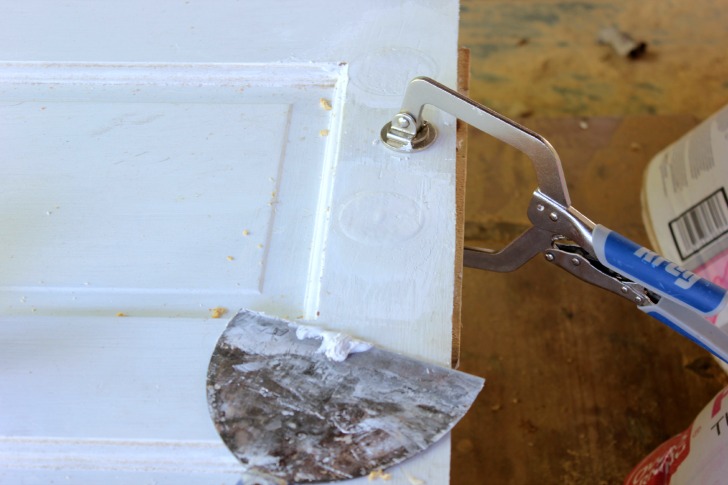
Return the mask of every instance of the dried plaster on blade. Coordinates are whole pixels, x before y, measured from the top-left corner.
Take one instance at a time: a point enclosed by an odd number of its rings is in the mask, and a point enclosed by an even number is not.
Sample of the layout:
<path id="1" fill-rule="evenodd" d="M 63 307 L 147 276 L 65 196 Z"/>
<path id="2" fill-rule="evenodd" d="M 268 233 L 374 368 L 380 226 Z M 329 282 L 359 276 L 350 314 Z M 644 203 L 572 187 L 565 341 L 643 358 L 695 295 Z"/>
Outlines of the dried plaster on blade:
<path id="1" fill-rule="evenodd" d="M 299 340 L 313 338 L 322 340 L 321 345 L 316 353 L 322 353 L 330 360 L 338 362 L 344 361 L 350 353 L 355 353 L 364 352 L 372 348 L 371 344 L 353 338 L 345 334 L 341 333 L 323 330 L 313 326 L 301 324 L 296 324 L 296 335 Z"/>

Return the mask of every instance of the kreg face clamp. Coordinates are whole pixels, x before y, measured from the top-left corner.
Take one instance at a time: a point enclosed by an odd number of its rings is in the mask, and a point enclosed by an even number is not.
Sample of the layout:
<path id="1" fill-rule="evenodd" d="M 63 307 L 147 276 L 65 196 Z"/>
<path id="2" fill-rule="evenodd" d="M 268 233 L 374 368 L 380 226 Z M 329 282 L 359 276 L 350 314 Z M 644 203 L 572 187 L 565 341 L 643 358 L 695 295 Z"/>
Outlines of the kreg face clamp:
<path id="1" fill-rule="evenodd" d="M 534 191 L 527 213 L 533 225 L 503 249 L 497 252 L 485 248 L 465 247 L 464 265 L 475 268 L 502 272 L 515 270 L 536 255 L 542 252 L 546 260 L 587 282 L 603 288 L 632 301 L 638 308 L 692 340 L 728 363 L 728 335 L 710 323 L 706 317 L 719 313 L 726 304 L 726 290 L 684 269 L 653 252 L 602 226 L 592 222 L 571 205 L 560 160 L 555 150 L 543 137 L 491 110 L 428 78 L 416 78 L 409 83 L 400 112 L 382 128 L 381 137 L 387 147 L 400 151 L 409 152 L 425 149 L 436 137 L 435 127 L 421 119 L 424 105 L 432 105 L 525 153 L 531 160 L 536 173 L 538 188 Z"/>

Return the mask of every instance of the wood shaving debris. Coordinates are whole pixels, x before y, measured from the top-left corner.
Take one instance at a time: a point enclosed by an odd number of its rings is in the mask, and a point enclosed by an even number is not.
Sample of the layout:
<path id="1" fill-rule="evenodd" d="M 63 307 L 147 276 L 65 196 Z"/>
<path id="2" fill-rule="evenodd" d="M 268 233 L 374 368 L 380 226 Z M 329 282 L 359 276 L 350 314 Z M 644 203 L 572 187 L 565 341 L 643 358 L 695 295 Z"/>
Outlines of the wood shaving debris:
<path id="1" fill-rule="evenodd" d="M 328 136 L 330 131 L 327 129 L 323 129 L 318 133 L 323 137 Z"/>
<path id="2" fill-rule="evenodd" d="M 223 307 L 218 307 L 210 309 L 210 314 L 211 318 L 219 318 L 226 314 L 227 313 L 227 309 Z"/>
<path id="3" fill-rule="evenodd" d="M 587 130 L 589 127 L 588 121 L 582 120 L 579 122 L 579 128 L 581 128 L 583 130 Z"/>
<path id="4" fill-rule="evenodd" d="M 368 479 L 370 481 L 377 480 L 375 479 L 380 479 L 386 481 L 390 480 L 392 478 L 391 474 L 387 473 L 382 470 L 374 470 L 369 474 Z"/>
<path id="5" fill-rule="evenodd" d="M 119 312 L 115 315 L 118 317 L 126 317 L 127 315 L 127 314 L 123 312 Z"/>
<path id="6" fill-rule="evenodd" d="M 235 258 L 232 256 L 228 256 L 225 258 L 229 261 L 233 261 Z"/>
<path id="7" fill-rule="evenodd" d="M 248 229 L 244 229 L 246 230 L 243 230 L 242 234 L 245 236 L 249 236 L 250 235 L 250 231 Z"/>
<path id="8" fill-rule="evenodd" d="M 263 248 L 263 244 L 261 243 L 262 244 L 258 244 L 257 247 L 258 249 L 262 249 Z"/>
<path id="9" fill-rule="evenodd" d="M 425 485 L 425 481 L 416 477 L 413 476 L 408 473 L 405 472 L 407 479 L 411 485 Z"/>
<path id="10" fill-rule="evenodd" d="M 321 98 L 320 100 L 320 104 L 323 109 L 327 111 L 328 111 L 332 110 L 332 106 L 330 101 L 324 98 Z"/>

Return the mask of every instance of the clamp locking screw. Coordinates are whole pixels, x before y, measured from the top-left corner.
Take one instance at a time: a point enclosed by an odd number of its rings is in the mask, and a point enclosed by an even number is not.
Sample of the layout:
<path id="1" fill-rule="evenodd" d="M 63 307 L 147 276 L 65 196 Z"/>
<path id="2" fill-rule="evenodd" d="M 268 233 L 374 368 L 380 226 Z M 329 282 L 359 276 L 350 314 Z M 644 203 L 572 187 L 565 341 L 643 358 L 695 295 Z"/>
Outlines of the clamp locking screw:
<path id="1" fill-rule="evenodd" d="M 402 128 L 407 128 L 410 124 L 409 120 L 404 116 L 399 115 L 401 116 L 397 116 L 395 122 L 396 120 L 397 125 Z"/>
<path id="2" fill-rule="evenodd" d="M 623 294 L 627 294 L 629 290 L 628 289 L 626 286 L 622 286 L 620 289 L 620 290 Z"/>
<path id="3" fill-rule="evenodd" d="M 554 221 L 554 222 L 558 221 L 558 214 L 555 212 L 551 212 L 549 215 L 550 220 Z"/>
<path id="4" fill-rule="evenodd" d="M 640 304 L 644 303 L 643 302 L 643 298 L 640 296 L 636 296 L 634 299 L 635 303 Z"/>
<path id="5" fill-rule="evenodd" d="M 545 252 L 545 259 L 550 262 L 554 261 L 555 257 L 552 253 L 547 252 L 546 254 Z"/>
<path id="6" fill-rule="evenodd" d="M 575 257 L 571 259 L 571 263 L 575 266 L 579 266 L 580 264 L 580 260 L 577 258 Z"/>

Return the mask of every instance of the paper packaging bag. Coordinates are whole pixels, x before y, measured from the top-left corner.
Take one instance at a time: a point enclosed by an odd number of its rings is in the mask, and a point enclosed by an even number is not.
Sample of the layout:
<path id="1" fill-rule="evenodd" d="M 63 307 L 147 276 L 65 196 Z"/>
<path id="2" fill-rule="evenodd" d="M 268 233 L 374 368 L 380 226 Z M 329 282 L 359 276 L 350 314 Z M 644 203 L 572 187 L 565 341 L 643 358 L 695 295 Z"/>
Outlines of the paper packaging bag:
<path id="1" fill-rule="evenodd" d="M 625 485 L 669 485 L 688 484 L 703 485 L 728 483 L 728 387 L 717 394 L 699 414 L 693 423 L 684 431 L 664 443 L 644 459 L 629 475 L 625 481 Z"/>
<path id="2" fill-rule="evenodd" d="M 657 250 L 683 267 L 723 287 L 728 287 L 728 105 L 654 157 L 646 170 L 642 194 L 642 215 L 652 244 Z M 627 477 L 624 485 L 644 485 L 721 484 L 728 483 L 728 388 L 724 388 L 701 412 L 689 428 L 664 443 L 643 460 Z M 728 333 L 728 312 L 724 311 L 711 321 Z M 720 361 L 724 369 L 728 371 L 728 365 Z"/>
<path id="3" fill-rule="evenodd" d="M 655 156 L 646 169 L 642 194 L 642 214 L 652 246 L 667 258 L 721 286 L 728 288 L 728 105 Z M 719 327 L 728 333 L 728 311 L 724 311 L 710 320 Z M 721 363 L 724 369 L 728 371 L 728 365 Z"/>

